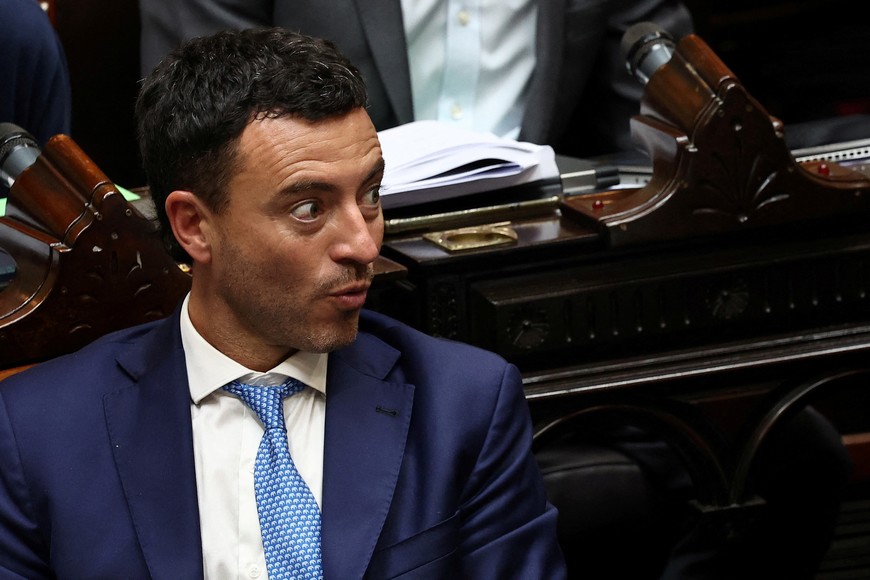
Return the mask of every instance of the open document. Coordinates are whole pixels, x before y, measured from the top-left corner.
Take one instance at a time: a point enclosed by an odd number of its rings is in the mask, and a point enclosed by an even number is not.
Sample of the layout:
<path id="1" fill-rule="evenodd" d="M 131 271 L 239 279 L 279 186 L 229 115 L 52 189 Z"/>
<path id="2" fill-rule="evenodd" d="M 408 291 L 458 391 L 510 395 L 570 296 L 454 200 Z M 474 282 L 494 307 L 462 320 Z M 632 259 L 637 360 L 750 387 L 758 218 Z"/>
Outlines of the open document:
<path id="1" fill-rule="evenodd" d="M 559 173 L 552 147 L 500 138 L 492 134 L 472 131 L 437 121 L 417 121 L 379 132 L 379 137 L 386 165 L 381 191 L 381 201 L 385 209 L 395 208 L 435 201 L 545 180 L 558 179 Z"/>

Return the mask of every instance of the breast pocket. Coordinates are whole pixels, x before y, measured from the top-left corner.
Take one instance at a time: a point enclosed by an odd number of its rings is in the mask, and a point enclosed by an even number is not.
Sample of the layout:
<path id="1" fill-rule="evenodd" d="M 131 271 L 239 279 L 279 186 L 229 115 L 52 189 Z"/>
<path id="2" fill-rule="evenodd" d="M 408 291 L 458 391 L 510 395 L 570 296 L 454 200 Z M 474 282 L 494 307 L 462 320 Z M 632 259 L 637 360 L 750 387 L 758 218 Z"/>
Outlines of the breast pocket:
<path id="1" fill-rule="evenodd" d="M 457 578 L 459 571 L 458 536 L 458 515 L 454 515 L 432 527 L 391 546 L 379 550 L 374 553 L 366 576 L 366 580 L 381 580 L 392 579 L 413 580 Z"/>

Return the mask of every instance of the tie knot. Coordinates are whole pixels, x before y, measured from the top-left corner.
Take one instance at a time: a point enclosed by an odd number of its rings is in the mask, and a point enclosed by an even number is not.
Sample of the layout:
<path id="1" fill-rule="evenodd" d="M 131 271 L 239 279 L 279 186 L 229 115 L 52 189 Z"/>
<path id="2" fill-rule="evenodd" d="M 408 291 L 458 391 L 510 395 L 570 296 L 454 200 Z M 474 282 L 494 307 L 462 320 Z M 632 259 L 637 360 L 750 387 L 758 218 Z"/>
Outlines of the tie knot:
<path id="1" fill-rule="evenodd" d="M 250 408 L 256 413 L 265 429 L 285 428 L 282 404 L 283 399 L 304 389 L 304 383 L 289 377 L 283 384 L 274 386 L 256 386 L 234 381 L 224 386 L 223 389 L 237 396 Z"/>

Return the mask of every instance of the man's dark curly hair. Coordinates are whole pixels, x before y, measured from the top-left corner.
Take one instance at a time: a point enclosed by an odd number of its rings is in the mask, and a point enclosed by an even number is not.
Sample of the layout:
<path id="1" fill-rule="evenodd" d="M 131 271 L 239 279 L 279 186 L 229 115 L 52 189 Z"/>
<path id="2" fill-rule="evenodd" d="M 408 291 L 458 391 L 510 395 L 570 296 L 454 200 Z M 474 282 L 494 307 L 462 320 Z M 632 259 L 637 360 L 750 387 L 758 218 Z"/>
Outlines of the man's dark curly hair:
<path id="1" fill-rule="evenodd" d="M 228 203 L 226 187 L 236 168 L 237 145 L 244 128 L 256 118 L 291 116 L 313 121 L 340 116 L 366 104 L 366 89 L 360 73 L 331 42 L 277 28 L 262 28 L 223 32 L 189 41 L 168 55 L 143 82 L 136 105 L 141 156 L 165 242 L 174 259 L 189 263 L 190 258 L 174 239 L 164 208 L 166 197 L 174 190 L 191 190 L 214 212 L 222 212 Z"/>

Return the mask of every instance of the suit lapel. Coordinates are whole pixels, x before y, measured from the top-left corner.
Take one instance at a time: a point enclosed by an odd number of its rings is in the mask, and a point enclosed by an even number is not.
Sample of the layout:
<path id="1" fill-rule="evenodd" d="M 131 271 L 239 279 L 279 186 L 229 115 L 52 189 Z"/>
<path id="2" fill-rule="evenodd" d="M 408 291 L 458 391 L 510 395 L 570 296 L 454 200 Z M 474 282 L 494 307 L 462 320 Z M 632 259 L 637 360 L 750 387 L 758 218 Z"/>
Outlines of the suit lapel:
<path id="1" fill-rule="evenodd" d="M 414 387 L 410 385 L 382 380 L 397 360 L 398 352 L 368 335 L 362 333 L 354 345 L 330 356 L 328 375 L 324 461 L 324 481 L 322 539 L 325 578 L 362 578 L 365 572 L 389 510 L 401 465 L 411 417 Z"/>
<path id="2" fill-rule="evenodd" d="M 520 139 L 538 143 L 546 143 L 554 122 L 553 116 L 559 88 L 559 77 L 564 65 L 563 59 L 565 0 L 538 0 L 538 15 L 536 45 L 536 68 L 532 78 Z"/>
<path id="3" fill-rule="evenodd" d="M 104 402 L 107 425 L 116 465 L 143 553 L 153 578 L 202 578 L 202 549 L 196 489 L 189 393 L 183 352 L 176 313 L 143 338 L 133 353 L 118 361 L 134 382 L 106 396 Z"/>
<path id="4" fill-rule="evenodd" d="M 398 123 L 403 124 L 413 120 L 413 106 L 411 94 L 410 72 L 408 62 L 400 0 L 354 0 L 377 70 L 383 82 Z M 401 34 L 394 33 L 400 30 Z"/>
<path id="5" fill-rule="evenodd" d="M 189 395 L 177 313 L 140 340 L 137 348 L 118 362 L 133 381 L 105 397 L 104 404 L 108 432 L 118 472 L 149 571 L 154 578 L 175 577 L 193 578 L 202 577 L 202 551 L 196 488 Z M 363 332 L 354 345 L 329 356 L 324 462 L 324 494 L 322 543 L 326 578 L 358 578 L 364 575 L 388 513 L 401 466 L 413 405 L 414 385 L 384 380 L 398 359 L 398 351 Z"/>

